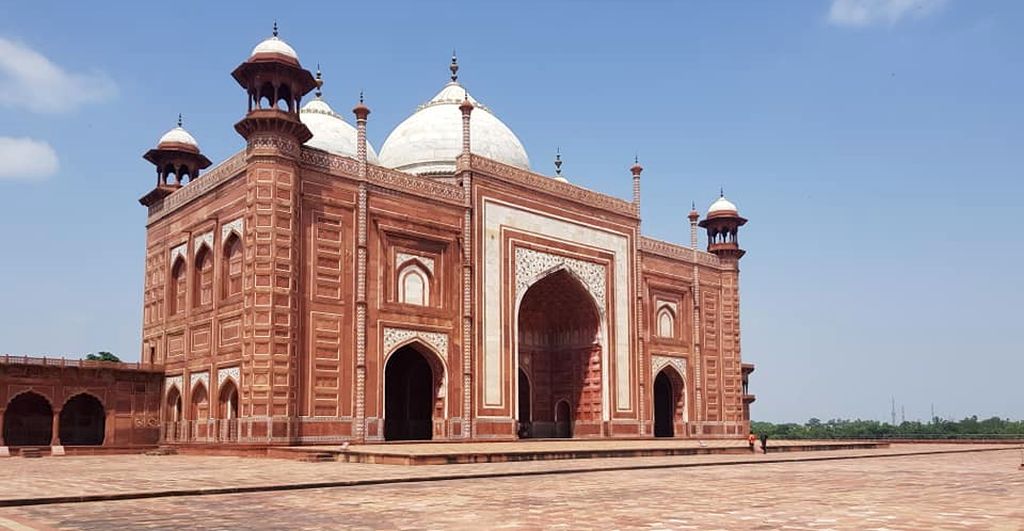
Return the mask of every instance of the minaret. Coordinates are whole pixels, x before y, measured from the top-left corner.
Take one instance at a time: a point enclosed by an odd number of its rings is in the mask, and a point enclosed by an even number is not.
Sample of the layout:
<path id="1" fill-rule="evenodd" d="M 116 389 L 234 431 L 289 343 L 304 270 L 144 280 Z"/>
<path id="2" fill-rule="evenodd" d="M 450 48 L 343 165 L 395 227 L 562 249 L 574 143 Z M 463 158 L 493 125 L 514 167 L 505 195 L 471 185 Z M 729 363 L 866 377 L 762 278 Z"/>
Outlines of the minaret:
<path id="1" fill-rule="evenodd" d="M 254 48 L 250 57 L 232 72 L 232 76 L 248 93 L 248 111 L 245 117 L 235 125 L 235 130 L 248 141 L 251 147 L 257 145 L 263 147 L 285 145 L 268 139 L 272 137 L 294 141 L 299 145 L 310 139 L 312 134 L 299 118 L 299 110 L 302 97 L 318 86 L 312 74 L 301 67 L 297 53 L 286 43 L 278 37 L 276 21 L 272 37 L 266 39 Z"/>
<path id="2" fill-rule="evenodd" d="M 738 261 L 746 252 L 739 247 L 738 240 L 738 229 L 746 224 L 747 220 L 739 215 L 736 206 L 724 197 L 724 191 L 722 191 L 719 198 L 711 205 L 705 219 L 700 222 L 699 226 L 707 230 L 708 240 L 708 252 L 715 254 L 721 259 L 727 261 Z"/>
<path id="3" fill-rule="evenodd" d="M 691 210 L 688 216 L 690 223 L 690 240 L 692 249 L 696 250 L 698 245 L 698 221 L 700 216 L 695 206 L 695 202 L 692 202 L 691 206 Z"/>
<path id="4" fill-rule="evenodd" d="M 155 188 L 140 199 L 140 203 L 148 207 L 156 203 L 185 184 L 186 180 L 190 181 L 198 177 L 201 170 L 211 166 L 211 161 L 200 152 L 199 146 L 194 137 L 182 127 L 182 118 L 179 113 L 177 126 L 166 133 L 160 138 L 156 147 L 144 154 L 143 158 L 156 166 L 157 176 L 157 183 Z"/>
<path id="5" fill-rule="evenodd" d="M 635 156 L 634 164 L 630 169 L 633 181 L 633 203 L 639 213 L 640 201 L 640 177 L 643 169 L 638 160 L 638 156 Z"/>

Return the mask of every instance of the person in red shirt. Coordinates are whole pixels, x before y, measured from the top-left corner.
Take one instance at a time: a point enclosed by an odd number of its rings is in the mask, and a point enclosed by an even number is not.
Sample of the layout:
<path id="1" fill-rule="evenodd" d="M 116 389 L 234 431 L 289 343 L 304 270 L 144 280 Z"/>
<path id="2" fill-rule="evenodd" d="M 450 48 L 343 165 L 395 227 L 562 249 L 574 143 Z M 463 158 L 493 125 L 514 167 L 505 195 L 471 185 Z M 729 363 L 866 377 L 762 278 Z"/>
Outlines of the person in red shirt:
<path id="1" fill-rule="evenodd" d="M 752 433 L 751 432 L 748 436 L 748 442 L 750 450 L 752 453 L 756 453 L 755 446 L 756 438 L 754 434 Z"/>

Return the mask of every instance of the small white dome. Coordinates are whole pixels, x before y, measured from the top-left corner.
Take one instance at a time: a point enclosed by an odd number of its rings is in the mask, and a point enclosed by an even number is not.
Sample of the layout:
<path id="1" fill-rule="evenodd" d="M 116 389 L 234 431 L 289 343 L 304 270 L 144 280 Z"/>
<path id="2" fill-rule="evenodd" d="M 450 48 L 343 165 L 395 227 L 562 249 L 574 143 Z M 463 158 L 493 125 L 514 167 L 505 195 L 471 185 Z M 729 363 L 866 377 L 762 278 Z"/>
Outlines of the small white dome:
<path id="1" fill-rule="evenodd" d="M 181 126 L 177 126 L 166 133 L 158 140 L 158 146 L 169 143 L 182 144 L 194 147 L 198 150 L 199 146 L 195 138 L 183 128 Z"/>
<path id="2" fill-rule="evenodd" d="M 260 54 L 267 53 L 274 53 L 284 55 L 292 58 L 298 61 L 298 56 L 294 49 L 284 41 L 274 35 L 259 43 L 253 50 L 250 57 Z"/>
<path id="3" fill-rule="evenodd" d="M 358 136 L 358 130 L 348 123 L 325 102 L 319 98 L 309 101 L 300 111 L 300 119 L 314 135 L 305 145 L 326 151 L 330 153 L 353 158 L 357 158 Z M 374 164 L 379 164 L 377 154 L 371 145 L 367 141 L 367 162 Z"/>
<path id="4" fill-rule="evenodd" d="M 719 213 L 738 213 L 738 208 L 723 196 L 721 196 L 709 207 L 708 214 Z"/>
<path id="5" fill-rule="evenodd" d="M 455 161 L 462 151 L 462 115 L 459 107 L 466 97 L 475 105 L 471 117 L 471 151 L 475 154 L 524 169 L 529 171 L 529 160 L 525 149 L 517 136 L 486 107 L 478 102 L 457 82 L 450 82 L 434 97 L 396 127 L 387 138 L 380 152 L 380 163 L 387 167 L 418 174 L 452 174 L 455 170 Z"/>
<path id="6" fill-rule="evenodd" d="M 568 184 L 570 182 L 565 177 L 559 176 L 555 176 L 557 177 L 553 177 L 554 180 L 559 182 Z"/>

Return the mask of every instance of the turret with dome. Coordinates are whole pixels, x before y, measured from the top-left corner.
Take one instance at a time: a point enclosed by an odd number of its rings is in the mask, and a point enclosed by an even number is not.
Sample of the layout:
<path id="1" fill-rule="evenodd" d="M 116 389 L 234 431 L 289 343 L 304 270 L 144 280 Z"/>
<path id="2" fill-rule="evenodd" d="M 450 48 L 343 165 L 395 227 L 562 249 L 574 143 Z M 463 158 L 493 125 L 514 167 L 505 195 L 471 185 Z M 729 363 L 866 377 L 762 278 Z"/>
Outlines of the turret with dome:
<path id="1" fill-rule="evenodd" d="M 180 113 L 176 126 L 160 137 L 155 148 L 148 151 L 143 158 L 156 166 L 157 178 L 157 187 L 138 200 L 145 206 L 150 206 L 172 193 L 183 185 L 199 176 L 200 171 L 210 166 L 212 162 L 201 153 L 198 142 L 183 126 Z"/>
<path id="2" fill-rule="evenodd" d="M 358 149 L 357 140 L 358 133 L 355 127 L 346 122 L 342 116 L 335 112 L 329 104 L 324 100 L 322 94 L 323 78 L 318 65 L 316 77 L 317 87 L 314 98 L 303 106 L 300 111 L 300 120 L 311 130 L 312 136 L 305 145 L 331 153 L 356 159 Z M 367 159 L 370 164 L 379 164 L 376 152 L 367 142 Z"/>

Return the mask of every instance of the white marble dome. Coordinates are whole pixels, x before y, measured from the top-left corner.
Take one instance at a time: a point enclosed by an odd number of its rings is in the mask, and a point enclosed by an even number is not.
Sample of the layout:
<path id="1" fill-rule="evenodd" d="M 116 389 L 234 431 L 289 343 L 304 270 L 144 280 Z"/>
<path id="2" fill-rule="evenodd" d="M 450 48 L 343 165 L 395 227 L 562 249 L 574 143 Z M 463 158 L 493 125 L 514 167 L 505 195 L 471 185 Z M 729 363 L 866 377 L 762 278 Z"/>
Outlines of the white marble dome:
<path id="1" fill-rule="evenodd" d="M 274 53 L 284 55 L 292 58 L 298 61 L 299 59 L 295 50 L 289 45 L 275 35 L 259 43 L 253 50 L 250 57 L 260 54 L 269 53 Z"/>
<path id="2" fill-rule="evenodd" d="M 462 152 L 462 115 L 459 107 L 466 96 L 475 105 L 471 117 L 471 151 L 475 154 L 524 169 L 529 171 L 529 160 L 524 147 L 516 135 L 485 106 L 476 101 L 458 82 L 449 83 L 435 96 L 394 129 L 384 143 L 380 152 L 380 161 L 383 166 L 421 175 L 434 175 L 453 174 L 455 170 L 455 160 Z"/>
<path id="3" fill-rule="evenodd" d="M 181 144 L 193 147 L 198 151 L 199 147 L 198 143 L 194 137 L 180 125 L 165 133 L 159 140 L 157 144 L 159 147 L 166 144 Z"/>
<path id="4" fill-rule="evenodd" d="M 305 104 L 300 110 L 300 121 L 306 125 L 313 134 L 312 138 L 306 142 L 307 146 L 323 150 L 327 152 L 352 158 L 357 158 L 357 147 L 358 133 L 356 128 L 348 123 L 338 114 L 322 99 L 316 98 Z M 377 154 L 371 145 L 367 141 L 367 161 L 372 164 L 379 164 Z"/>
<path id="5" fill-rule="evenodd" d="M 708 214 L 723 213 L 727 213 L 738 214 L 738 210 L 736 206 L 722 195 L 709 207 Z"/>

